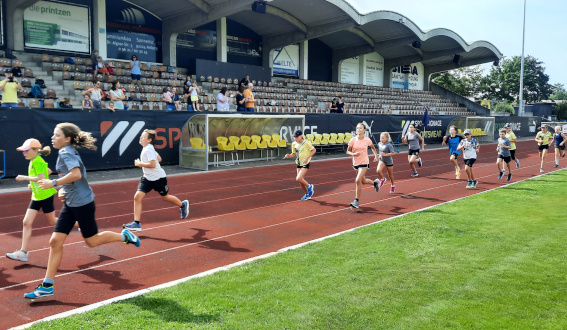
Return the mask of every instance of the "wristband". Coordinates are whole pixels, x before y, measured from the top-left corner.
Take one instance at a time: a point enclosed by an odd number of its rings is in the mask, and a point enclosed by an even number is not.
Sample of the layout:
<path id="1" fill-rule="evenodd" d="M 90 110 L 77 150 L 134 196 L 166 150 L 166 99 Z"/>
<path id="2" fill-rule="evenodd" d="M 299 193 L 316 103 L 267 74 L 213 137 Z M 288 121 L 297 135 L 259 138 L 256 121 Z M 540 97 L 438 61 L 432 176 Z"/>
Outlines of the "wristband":
<path id="1" fill-rule="evenodd" d="M 55 179 L 51 181 L 53 182 L 52 183 L 53 187 L 56 187 L 57 185 L 57 180 Z"/>

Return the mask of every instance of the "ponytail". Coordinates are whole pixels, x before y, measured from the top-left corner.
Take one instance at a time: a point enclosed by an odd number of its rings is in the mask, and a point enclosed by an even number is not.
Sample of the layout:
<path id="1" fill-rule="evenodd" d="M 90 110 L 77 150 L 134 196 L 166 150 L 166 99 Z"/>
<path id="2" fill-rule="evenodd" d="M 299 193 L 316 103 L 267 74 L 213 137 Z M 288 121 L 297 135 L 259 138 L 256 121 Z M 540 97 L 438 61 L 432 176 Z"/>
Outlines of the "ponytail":
<path id="1" fill-rule="evenodd" d="M 96 138 L 92 137 L 92 133 L 88 132 L 81 131 L 79 127 L 72 123 L 60 123 L 55 127 L 60 129 L 63 133 L 65 137 L 71 137 L 71 143 L 74 147 L 78 147 L 93 150 L 97 150 L 97 147 L 94 143 L 98 140 Z"/>
<path id="2" fill-rule="evenodd" d="M 44 156 L 48 156 L 51 152 L 51 148 L 48 146 L 47 146 L 43 147 L 44 148 L 38 150 L 39 153 Z"/>

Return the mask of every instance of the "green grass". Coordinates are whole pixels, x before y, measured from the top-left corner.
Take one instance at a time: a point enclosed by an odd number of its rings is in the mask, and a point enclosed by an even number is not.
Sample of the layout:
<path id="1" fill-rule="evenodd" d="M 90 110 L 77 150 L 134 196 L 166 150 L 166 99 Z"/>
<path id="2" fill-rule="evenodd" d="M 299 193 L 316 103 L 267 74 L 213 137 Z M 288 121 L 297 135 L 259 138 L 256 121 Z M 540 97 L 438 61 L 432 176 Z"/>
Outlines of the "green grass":
<path id="1" fill-rule="evenodd" d="M 178 286 L 109 305 L 93 311 L 46 323 L 37 324 L 34 328 L 88 329 L 130 329 L 134 328 L 161 329 L 211 328 L 225 329 L 284 328 L 356 329 L 377 328 L 412 329 L 461 328 L 484 329 L 524 329 L 531 328 L 564 329 L 567 324 L 567 281 L 565 195 L 567 184 L 567 171 L 559 171 L 538 178 L 368 227 L 282 254 L 184 283 Z"/>

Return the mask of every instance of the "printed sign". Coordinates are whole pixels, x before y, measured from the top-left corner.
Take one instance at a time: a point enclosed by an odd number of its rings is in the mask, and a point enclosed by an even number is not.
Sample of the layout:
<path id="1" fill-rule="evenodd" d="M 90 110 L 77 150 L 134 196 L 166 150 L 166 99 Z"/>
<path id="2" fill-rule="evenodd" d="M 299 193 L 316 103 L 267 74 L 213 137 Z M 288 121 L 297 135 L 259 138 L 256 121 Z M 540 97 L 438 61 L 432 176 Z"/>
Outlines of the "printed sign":
<path id="1" fill-rule="evenodd" d="M 90 53 L 90 21 L 89 8 L 84 6 L 78 6 L 46 1 L 40 1 L 24 10 L 24 39 L 25 47 L 86 53 Z"/>
<path id="2" fill-rule="evenodd" d="M 289 45 L 282 48 L 275 49 L 273 54 L 273 74 L 281 74 L 285 75 L 298 76 L 299 68 L 299 45 Z"/>
<path id="3" fill-rule="evenodd" d="M 413 63 L 411 64 L 405 65 L 393 68 L 391 75 L 391 86 L 389 87 L 396 88 L 408 89 L 417 90 L 423 90 L 424 74 L 424 67 L 422 63 Z"/>
<path id="4" fill-rule="evenodd" d="M 203 29 L 197 30 L 193 29 L 183 33 L 180 33 L 177 38 L 177 47 L 192 49 L 203 51 L 216 52 L 217 42 L 217 35 L 216 31 Z M 261 57 L 261 48 L 260 44 L 252 39 L 238 36 L 227 35 L 227 40 L 228 54 L 242 56 Z"/>
<path id="5" fill-rule="evenodd" d="M 383 86 L 384 68 L 384 59 L 380 54 L 376 53 L 372 53 L 365 55 L 364 59 L 365 81 L 365 85 L 374 86 Z"/>
<path id="6" fill-rule="evenodd" d="M 359 69 L 360 57 L 354 57 L 343 60 L 340 64 L 340 82 L 342 83 L 355 84 L 359 84 Z"/>

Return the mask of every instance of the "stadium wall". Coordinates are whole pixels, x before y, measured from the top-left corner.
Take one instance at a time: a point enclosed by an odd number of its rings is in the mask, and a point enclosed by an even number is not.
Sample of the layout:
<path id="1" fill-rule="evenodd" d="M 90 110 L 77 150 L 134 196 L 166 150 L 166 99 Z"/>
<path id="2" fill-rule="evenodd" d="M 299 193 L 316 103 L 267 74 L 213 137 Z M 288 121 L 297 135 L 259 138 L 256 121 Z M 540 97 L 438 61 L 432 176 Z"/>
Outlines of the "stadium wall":
<path id="1" fill-rule="evenodd" d="M 321 41 L 317 39 L 312 39 L 308 41 L 308 52 L 309 56 L 308 63 L 308 76 L 310 80 L 325 81 L 332 81 L 332 49 L 325 44 Z"/>

